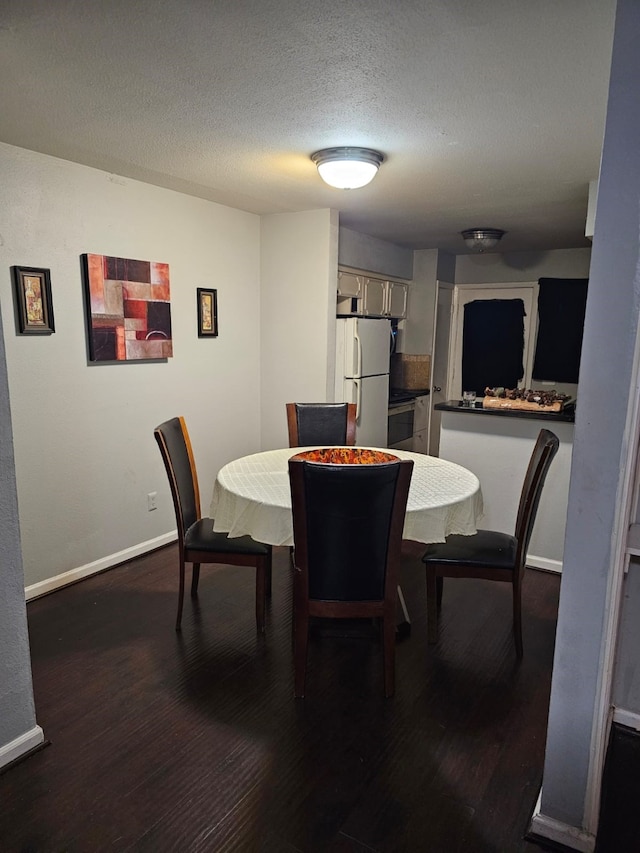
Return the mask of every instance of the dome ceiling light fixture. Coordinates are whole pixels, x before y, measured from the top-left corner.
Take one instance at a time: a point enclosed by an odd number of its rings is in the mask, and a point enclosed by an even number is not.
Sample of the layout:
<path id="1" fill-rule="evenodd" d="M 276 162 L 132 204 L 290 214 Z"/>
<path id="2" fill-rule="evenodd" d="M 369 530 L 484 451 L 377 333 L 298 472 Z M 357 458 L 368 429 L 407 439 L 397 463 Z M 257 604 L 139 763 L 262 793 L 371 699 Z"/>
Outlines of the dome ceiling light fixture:
<path id="1" fill-rule="evenodd" d="M 311 155 L 311 159 L 316 165 L 321 178 L 330 186 L 341 189 L 356 189 L 367 185 L 375 176 L 380 165 L 384 160 L 384 154 L 372 149 L 357 147 L 334 147 L 316 151 Z"/>
<path id="2" fill-rule="evenodd" d="M 506 232 L 504 230 L 491 228 L 475 228 L 465 230 L 460 232 L 467 246 L 468 247 L 481 253 L 491 249 L 495 248 L 503 236 Z"/>

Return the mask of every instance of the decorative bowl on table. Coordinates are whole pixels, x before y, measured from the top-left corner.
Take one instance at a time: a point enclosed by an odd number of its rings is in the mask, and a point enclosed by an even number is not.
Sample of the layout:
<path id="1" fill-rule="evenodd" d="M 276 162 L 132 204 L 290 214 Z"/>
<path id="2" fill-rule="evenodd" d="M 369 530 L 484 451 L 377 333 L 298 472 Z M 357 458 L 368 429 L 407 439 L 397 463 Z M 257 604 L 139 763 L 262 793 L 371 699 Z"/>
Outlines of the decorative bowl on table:
<path id="1" fill-rule="evenodd" d="M 386 452 L 364 448 L 348 447 L 331 447 L 304 451 L 292 457 L 293 459 L 319 463 L 334 464 L 348 464 L 352 465 L 381 464 L 399 461 L 398 457 Z"/>

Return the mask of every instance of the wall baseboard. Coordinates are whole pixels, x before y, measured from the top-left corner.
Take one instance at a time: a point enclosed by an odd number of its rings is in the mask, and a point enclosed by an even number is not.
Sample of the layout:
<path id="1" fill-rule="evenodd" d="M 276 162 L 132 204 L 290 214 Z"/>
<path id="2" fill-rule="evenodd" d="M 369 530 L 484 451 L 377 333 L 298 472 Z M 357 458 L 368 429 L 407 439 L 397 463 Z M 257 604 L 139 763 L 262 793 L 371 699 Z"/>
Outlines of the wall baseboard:
<path id="1" fill-rule="evenodd" d="M 536 804 L 527 835 L 528 838 L 536 837 L 542 840 L 546 840 L 562 846 L 569 850 L 574 850 L 580 853 L 592 853 L 595 849 L 596 837 L 583 829 L 571 826 L 563 822 L 545 815 L 540 812 L 542 794 L 541 790 Z"/>
<path id="2" fill-rule="evenodd" d="M 612 722 L 640 731 L 640 713 L 620 708 L 614 707 L 613 712 Z"/>
<path id="3" fill-rule="evenodd" d="M 168 533 L 107 556 L 99 560 L 84 565 L 31 585 L 27 586 L 25 590 L 26 600 L 31 600 L 78 581 L 92 575 L 113 567 L 141 555 L 176 541 L 178 531 L 174 530 Z"/>
<path id="4" fill-rule="evenodd" d="M 44 734 L 42 728 L 36 725 L 32 729 L 16 738 L 12 741 L 0 747 L 0 768 L 4 767 L 44 743 Z"/>
<path id="5" fill-rule="evenodd" d="M 562 562 L 560 561 L 528 554 L 526 560 L 527 567 L 539 569 L 560 574 L 562 571 Z"/>

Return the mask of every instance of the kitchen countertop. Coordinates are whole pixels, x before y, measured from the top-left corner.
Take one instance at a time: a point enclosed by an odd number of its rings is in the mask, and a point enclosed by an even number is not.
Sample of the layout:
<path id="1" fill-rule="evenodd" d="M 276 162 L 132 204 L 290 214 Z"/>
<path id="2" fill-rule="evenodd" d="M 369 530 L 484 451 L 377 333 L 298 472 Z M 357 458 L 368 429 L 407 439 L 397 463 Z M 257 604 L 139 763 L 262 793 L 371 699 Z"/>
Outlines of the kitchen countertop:
<path id="1" fill-rule="evenodd" d="M 443 403 L 436 404 L 433 408 L 439 411 L 455 412 L 459 414 L 470 415 L 477 415 L 493 417 L 528 419 L 535 419 L 553 422 L 564 422 L 573 423 L 575 419 L 575 402 L 571 403 L 564 407 L 563 411 L 557 413 L 499 409 L 484 409 L 481 400 L 476 402 L 475 406 L 465 408 L 461 400 L 449 400 Z"/>
<path id="2" fill-rule="evenodd" d="M 417 390 L 390 389 L 389 394 L 389 406 L 397 405 L 414 400 L 418 397 L 424 396 L 430 394 L 430 389 Z"/>

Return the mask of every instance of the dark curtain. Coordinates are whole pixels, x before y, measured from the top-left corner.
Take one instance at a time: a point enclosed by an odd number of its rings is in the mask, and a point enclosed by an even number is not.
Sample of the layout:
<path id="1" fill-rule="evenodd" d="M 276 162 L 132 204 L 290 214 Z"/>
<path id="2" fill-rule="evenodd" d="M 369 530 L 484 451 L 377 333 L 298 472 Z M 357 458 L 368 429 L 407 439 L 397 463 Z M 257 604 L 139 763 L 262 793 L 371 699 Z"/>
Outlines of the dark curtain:
<path id="1" fill-rule="evenodd" d="M 476 300 L 465 305 L 464 313 L 462 364 L 462 390 L 474 390 L 481 396 L 486 386 L 493 387 L 515 388 L 524 374 L 523 356 L 524 346 L 524 302 L 520 299 Z"/>
<path id="2" fill-rule="evenodd" d="M 577 383 L 578 378 L 587 293 L 588 279 L 570 279 L 540 278 L 539 283 L 538 310 L 538 331 L 533 370 L 533 378 L 542 381 Z"/>

